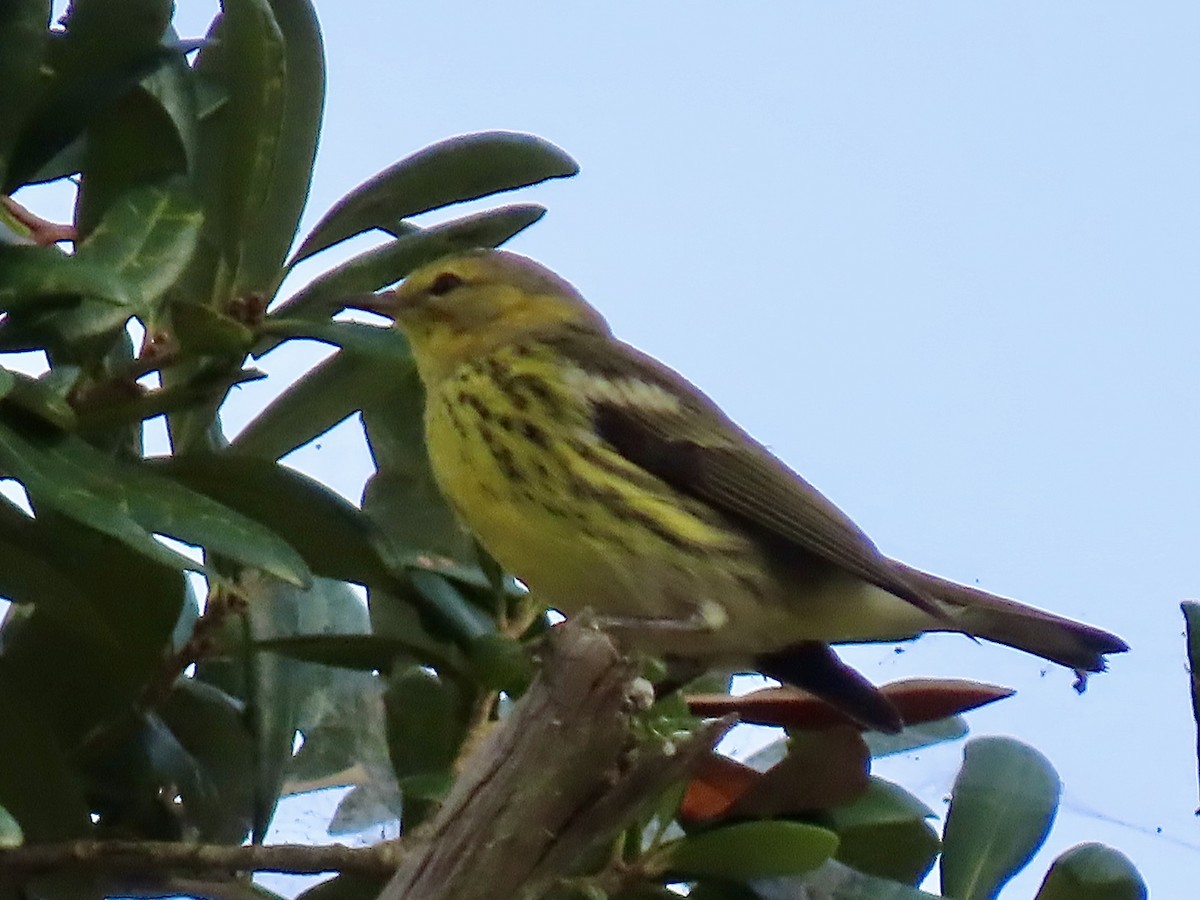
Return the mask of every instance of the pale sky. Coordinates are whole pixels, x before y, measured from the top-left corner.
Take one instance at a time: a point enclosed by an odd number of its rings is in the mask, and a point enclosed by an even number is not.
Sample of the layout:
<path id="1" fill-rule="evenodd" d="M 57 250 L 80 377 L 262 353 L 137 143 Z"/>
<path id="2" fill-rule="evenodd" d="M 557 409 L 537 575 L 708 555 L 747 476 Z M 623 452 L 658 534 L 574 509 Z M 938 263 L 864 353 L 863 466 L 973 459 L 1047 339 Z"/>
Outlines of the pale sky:
<path id="1" fill-rule="evenodd" d="M 898 653 L 890 646 L 857 649 L 846 655 L 876 682 L 914 675 L 969 677 L 1017 688 L 1019 696 L 968 716 L 974 734 L 1013 734 L 1047 754 L 1065 779 L 1064 806 L 1046 849 L 1002 897 L 1031 897 L 1053 855 L 1082 840 L 1103 840 L 1131 856 L 1157 897 L 1190 896 L 1200 864 L 1195 748 L 1178 601 L 1200 595 L 1200 528 L 1198 310 L 1200 6 L 1190 3 L 715 3 L 317 3 L 327 39 L 330 90 L 308 226 L 343 193 L 393 161 L 451 134 L 495 128 L 536 132 L 575 156 L 581 175 L 509 198 L 546 203 L 549 216 L 511 244 L 567 277 L 610 318 L 618 334 L 679 369 L 857 520 L 885 551 L 921 567 L 1106 627 L 1134 647 L 1077 698 L 1070 673 L 1019 653 L 950 637 L 926 638 Z M 359 436 L 344 428 L 291 460 L 356 499 L 369 464 Z M 939 809 L 961 758 L 961 742 L 877 766 Z M 233 430 L 258 408 L 272 385 L 242 388 L 227 418 Z M 202 34 L 213 4 L 178 0 L 181 35 Z M 283 380 L 316 351 L 267 357 L 264 367 Z M 306 278 L 346 255 L 332 250 L 306 265 Z"/>

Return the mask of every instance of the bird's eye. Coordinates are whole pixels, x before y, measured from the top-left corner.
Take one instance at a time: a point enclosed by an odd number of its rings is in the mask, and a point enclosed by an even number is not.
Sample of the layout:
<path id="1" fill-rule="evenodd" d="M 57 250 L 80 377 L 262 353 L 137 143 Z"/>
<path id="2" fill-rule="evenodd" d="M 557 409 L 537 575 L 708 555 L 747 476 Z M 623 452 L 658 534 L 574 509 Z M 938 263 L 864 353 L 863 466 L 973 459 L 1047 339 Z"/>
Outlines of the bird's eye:
<path id="1" fill-rule="evenodd" d="M 428 289 L 429 293 L 435 296 L 441 296 L 446 294 L 463 284 L 463 279 L 451 272 L 443 272 L 436 277 Z"/>

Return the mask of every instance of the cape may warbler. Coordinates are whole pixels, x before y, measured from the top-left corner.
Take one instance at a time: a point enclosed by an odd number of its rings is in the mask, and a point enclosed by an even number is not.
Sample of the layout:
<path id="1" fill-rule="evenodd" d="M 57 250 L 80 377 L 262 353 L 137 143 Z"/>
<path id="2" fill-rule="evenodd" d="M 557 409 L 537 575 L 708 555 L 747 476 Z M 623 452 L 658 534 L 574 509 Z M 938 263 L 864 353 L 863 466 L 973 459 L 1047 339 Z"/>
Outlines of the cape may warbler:
<path id="1" fill-rule="evenodd" d="M 894 731 L 901 724 L 894 708 L 863 678 L 836 658 L 829 643 L 906 639 L 931 630 L 959 631 L 1019 648 L 1079 671 L 1101 671 L 1105 654 L 1128 649 L 1118 636 L 915 570 L 885 557 L 839 509 L 730 420 L 709 398 L 671 369 L 615 338 L 604 319 L 564 280 L 528 258 L 502 251 L 476 251 L 448 257 L 414 271 L 398 289 L 374 297 L 362 307 L 390 316 L 408 339 L 426 392 L 425 426 L 428 451 L 438 483 L 458 514 L 501 565 L 524 582 L 541 602 L 569 614 L 589 607 L 631 641 L 662 655 L 755 669 L 814 691 L 867 725 Z"/>

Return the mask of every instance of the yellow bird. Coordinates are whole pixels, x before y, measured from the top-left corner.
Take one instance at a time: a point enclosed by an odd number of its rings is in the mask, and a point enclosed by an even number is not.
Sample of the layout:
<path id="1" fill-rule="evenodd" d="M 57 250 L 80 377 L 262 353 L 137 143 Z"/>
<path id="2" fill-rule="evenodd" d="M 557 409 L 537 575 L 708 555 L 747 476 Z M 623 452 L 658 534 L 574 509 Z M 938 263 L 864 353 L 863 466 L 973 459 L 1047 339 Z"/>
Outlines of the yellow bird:
<path id="1" fill-rule="evenodd" d="M 615 338 L 605 320 L 569 283 L 534 261 L 509 252 L 480 250 L 447 257 L 416 270 L 395 290 L 360 305 L 392 318 L 408 340 L 426 393 L 425 429 L 428 452 L 438 484 L 458 514 L 500 565 L 524 582 L 539 601 L 569 615 L 590 608 L 634 645 L 664 656 L 716 666 L 750 668 L 813 691 L 867 726 L 893 732 L 903 725 L 896 710 L 868 681 L 837 658 L 829 643 L 904 640 L 928 631 L 956 631 L 1016 647 L 1079 671 L 1102 671 L 1105 654 L 1125 651 L 1126 643 L 1108 632 L 918 571 L 884 556 L 846 515 L 731 420 L 701 391 L 668 367 Z"/>

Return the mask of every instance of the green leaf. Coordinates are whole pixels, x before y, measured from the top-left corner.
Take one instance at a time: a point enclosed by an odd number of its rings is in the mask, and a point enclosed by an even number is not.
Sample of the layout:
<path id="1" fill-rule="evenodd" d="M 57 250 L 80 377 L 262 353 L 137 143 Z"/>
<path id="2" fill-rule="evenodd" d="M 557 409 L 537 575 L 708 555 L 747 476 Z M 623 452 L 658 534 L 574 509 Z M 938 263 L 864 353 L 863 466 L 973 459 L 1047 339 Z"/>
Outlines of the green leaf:
<path id="1" fill-rule="evenodd" d="M 270 460 L 278 459 L 318 437 L 357 411 L 362 404 L 359 398 L 362 389 L 370 383 L 377 368 L 370 359 L 342 351 L 313 367 L 264 408 L 232 441 L 229 450 L 234 453 Z"/>
<path id="2" fill-rule="evenodd" d="M 66 68 L 91 70 L 95 68 L 125 65 L 157 50 L 175 11 L 172 0 L 125 0 L 119 16 L 113 15 L 111 5 L 105 0 L 72 0 L 63 21 L 66 37 L 60 62 Z"/>
<path id="3" fill-rule="evenodd" d="M 20 690 L 5 668 L 0 667 L 0 722 L 4 723 L 2 749 L 0 753 L 0 804 L 20 825 L 27 839 L 32 842 L 62 840 L 85 837 L 90 834 L 89 807 L 84 796 L 82 783 L 67 756 L 44 723 L 44 711 L 36 707 L 36 696 Z"/>
<path id="4" fill-rule="evenodd" d="M 394 771 L 402 789 L 408 784 L 413 787 L 405 793 L 404 829 L 411 830 L 429 810 L 429 805 L 419 801 L 431 784 L 444 782 L 451 775 L 450 769 L 466 731 L 464 704 L 454 684 L 423 667 L 411 666 L 391 673 L 384 695 L 388 748 Z"/>
<path id="5" fill-rule="evenodd" d="M 515 204 L 466 216 L 427 228 L 416 229 L 382 245 L 357 255 L 316 278 L 282 303 L 272 312 L 272 316 L 328 317 L 342 306 L 336 302 L 339 298 L 373 292 L 398 281 L 418 266 L 453 252 L 479 247 L 496 247 L 539 220 L 545 214 L 545 208 L 536 204 Z"/>
<path id="6" fill-rule="evenodd" d="M 224 843 L 241 843 L 250 829 L 254 796 L 255 750 L 242 703 L 216 687 L 196 678 L 181 678 L 160 709 L 160 715 L 203 772 L 202 790 L 194 796 L 184 797 L 188 820 L 199 832 L 199 839 Z"/>
<path id="7" fill-rule="evenodd" d="M 37 604 L 39 609 L 64 625 L 112 646 L 117 644 L 116 636 L 88 602 L 86 594 L 72 579 L 63 566 L 61 556 L 49 539 L 43 521 L 30 518 L 5 499 L 0 499 L 0 596 L 18 604 Z"/>
<path id="8" fill-rule="evenodd" d="M 354 189 L 331 208 L 307 236 L 293 258 L 291 265 L 343 240 L 373 228 L 386 228 L 399 220 L 448 205 L 576 174 L 579 166 L 557 146 L 532 135 L 503 132 L 487 132 L 457 137 L 432 145 L 400 161 Z"/>
<path id="9" fill-rule="evenodd" d="M 223 234 L 226 259 L 235 272 L 233 293 L 264 288 L 264 284 L 248 284 L 244 276 L 248 269 L 259 267 L 253 242 L 258 239 L 253 230 L 266 203 L 271 185 L 271 168 L 280 149 L 286 99 L 286 53 L 284 36 L 268 0 L 242 0 L 225 4 L 222 16 L 216 28 L 215 41 L 207 45 L 201 57 L 206 65 L 214 63 L 228 100 L 218 114 L 227 121 L 220 153 L 223 173 Z"/>
<path id="10" fill-rule="evenodd" d="M 285 466 L 267 460 L 227 453 L 179 457 L 152 461 L 150 468 L 266 527 L 293 547 L 315 574 L 334 579 L 388 587 L 395 579 L 376 548 L 378 534 L 368 518 L 356 507 L 320 483 Z"/>
<path id="11" fill-rule="evenodd" d="M 248 216 L 243 229 L 243 256 L 235 291 L 260 290 L 271 292 L 282 276 L 280 269 L 292 244 L 308 197 L 323 113 L 325 93 L 325 60 L 320 28 L 312 3 L 307 0 L 271 0 L 271 7 L 283 39 L 283 106 L 274 158 L 260 175 L 264 189 L 258 207 L 247 206 Z"/>
<path id="12" fill-rule="evenodd" d="M 481 686 L 519 696 L 531 683 L 535 669 L 528 652 L 520 642 L 498 632 L 490 632 L 481 635 L 466 648 L 475 679 Z"/>
<path id="13" fill-rule="evenodd" d="M 0 93 L 0 121 L 5 125 L 0 131 L 0 186 L 6 183 L 6 173 L 25 120 L 36 102 L 43 77 L 40 72 L 46 55 L 51 8 L 48 0 L 9 0 L 0 5 L 0 83 L 5 87 Z"/>
<path id="14" fill-rule="evenodd" d="M 172 14 L 171 0 L 131 0 L 123 5 L 121 16 L 113 16 L 108 0 L 75 0 L 70 6 L 66 32 L 48 44 L 48 56 L 39 72 L 44 85 L 27 117 L 14 151 L 2 192 L 9 192 L 34 177 L 47 177 L 43 171 L 80 137 L 93 118 L 127 93 L 165 62 L 182 58 L 182 46 L 163 46 L 162 39 Z"/>
<path id="15" fill-rule="evenodd" d="M 771 883 L 774 894 L 782 897 L 811 898 L 823 900 L 939 900 L 936 896 L 896 882 L 867 875 L 834 860 L 830 860 L 811 872 L 801 876 Z"/>
<path id="16" fill-rule="evenodd" d="M 274 651 L 297 660 L 362 671 L 390 672 L 397 661 L 408 663 L 413 661 L 452 672 L 458 671 L 459 663 L 434 642 L 423 640 L 418 636 L 389 637 L 366 634 L 322 634 L 318 635 L 298 635 L 259 641 L 254 645 L 260 649 Z"/>
<path id="17" fill-rule="evenodd" d="M 44 719 L 64 747 L 73 748 L 96 733 L 99 726 L 124 716 L 151 678 L 159 674 L 181 609 L 186 580 L 178 568 L 160 565 L 117 541 L 47 509 L 39 509 L 36 520 L 10 509 L 4 510 L 4 537 L 27 550 L 27 569 L 39 558 L 57 569 L 58 581 L 45 587 L 55 594 L 41 593 L 31 605 L 11 609 L 4 623 L 3 660 L 32 696 L 36 696 Z"/>
<path id="18" fill-rule="evenodd" d="M 220 194 L 213 198 L 217 238 L 229 273 L 228 284 L 218 294 L 236 296 L 254 292 L 273 293 L 285 257 L 293 239 L 308 192 L 324 100 L 324 62 L 319 29 L 311 4 L 303 0 L 241 0 L 224 5 L 224 13 L 197 61 L 196 72 L 224 87 L 225 101 L 207 130 L 205 153 L 211 158 L 201 179 Z"/>
<path id="19" fill-rule="evenodd" d="M 178 187 L 146 186 L 129 191 L 110 205 L 98 226 L 72 257 L 50 247 L 0 247 L 0 307 L 15 308 L 9 296 L 27 301 L 34 298 L 84 297 L 82 304 L 59 312 L 29 308 L 27 303 L 3 325 L 3 332 L 19 340 L 43 341 L 53 349 L 63 343 L 74 345 L 84 338 L 118 331 L 131 316 L 148 317 L 154 303 L 182 273 L 195 247 L 200 233 L 200 211 L 192 199 Z"/>
<path id="20" fill-rule="evenodd" d="M 938 836 L 926 820 L 936 815 L 922 801 L 898 786 L 874 776 L 866 794 L 851 804 L 830 810 L 826 817 L 826 824 L 839 835 L 838 860 L 862 872 L 910 885 L 918 885 L 933 866 L 941 843 Z"/>
<path id="21" fill-rule="evenodd" d="M 680 878 L 713 877 L 741 881 L 787 876 L 810 871 L 832 857 L 838 846 L 838 836 L 826 829 L 804 823 L 787 821 L 765 821 L 736 824 L 689 836 L 664 847 L 661 856 L 661 866 Z"/>
<path id="22" fill-rule="evenodd" d="M 23 433 L 0 419 L 0 472 L 19 480 L 28 491 L 36 507 L 46 505 L 79 522 L 118 539 L 152 559 L 169 566 L 202 570 L 201 566 L 161 544 L 152 535 L 165 534 L 270 573 L 293 584 L 307 584 L 311 574 L 295 550 L 261 525 L 203 496 L 155 474 L 147 467 L 119 463 L 74 436 Z"/>
<path id="23" fill-rule="evenodd" d="M 378 470 L 365 487 L 362 508 L 398 552 L 407 560 L 425 557 L 443 557 L 475 568 L 474 542 L 449 507 L 436 484 L 425 448 L 423 418 L 423 391 L 413 366 L 387 368 L 376 366 L 375 389 L 362 405 L 362 415 L 369 445 Z"/>
<path id="24" fill-rule="evenodd" d="M 966 745 L 963 765 L 956 779 L 944 832 L 940 875 L 945 894 L 964 900 L 990 900 L 1009 879 L 1024 866 L 1043 843 L 1056 816 L 1062 785 L 1051 763 L 1034 749 L 1010 738 L 990 737 L 975 739 Z"/>
<path id="25" fill-rule="evenodd" d="M 81 234 L 89 236 L 109 207 L 132 190 L 150 183 L 163 181 L 187 171 L 187 156 L 176 123 L 153 94 L 139 86 L 100 112 L 88 129 L 81 169 L 80 187 L 76 205 L 75 225 Z M 154 74 L 161 79 L 168 72 L 188 71 L 185 60 L 179 59 Z"/>
<path id="26" fill-rule="evenodd" d="M 496 633 L 496 623 L 469 601 L 455 585 L 441 575 L 429 571 L 415 570 L 410 573 L 411 583 L 432 612 L 466 645 L 475 644 L 481 637 Z"/>
<path id="27" fill-rule="evenodd" d="M 103 265 L 79 260 L 77 256 L 66 254 L 52 246 L 0 244 L 0 310 L 14 310 L 49 301 L 51 305 L 71 305 L 71 298 L 86 296 L 124 307 L 134 299 L 130 288 L 119 275 Z"/>
<path id="28" fill-rule="evenodd" d="M 272 318 L 261 324 L 260 333 L 274 337 L 311 339 L 341 347 L 370 360 L 370 364 L 377 367 L 380 360 L 396 365 L 410 366 L 412 358 L 407 342 L 400 333 L 392 329 L 350 321 L 329 321 L 308 319 Z"/>
<path id="29" fill-rule="evenodd" d="M 1037 895 L 1035 900 L 1146 900 L 1148 890 L 1139 872 L 1128 858 L 1113 848 L 1097 843 L 1084 843 L 1071 848 L 1054 861 Z"/>
<path id="30" fill-rule="evenodd" d="M 72 430 L 78 421 L 73 408 L 51 382 L 49 376 L 35 379 L 25 375 L 4 370 L 3 382 L 4 404 L 31 415 L 60 430 Z"/>
<path id="31" fill-rule="evenodd" d="M 892 735 L 872 730 L 863 735 L 873 757 L 883 757 L 959 739 L 968 733 L 968 727 L 964 718 L 956 715 L 930 722 L 907 726 L 898 733 Z"/>
<path id="32" fill-rule="evenodd" d="M 177 186 L 147 185 L 130 190 L 110 206 L 95 230 L 79 247 L 76 258 L 116 273 L 127 286 L 133 303 L 145 310 L 170 287 L 184 270 L 198 242 L 202 220 L 200 207 L 187 191 Z"/>
<path id="33" fill-rule="evenodd" d="M 184 301 L 171 304 L 172 330 L 179 344 L 186 352 L 199 355 L 213 355 L 242 354 L 248 351 L 254 342 L 255 334 L 250 328 L 235 319 L 203 305 Z"/>

